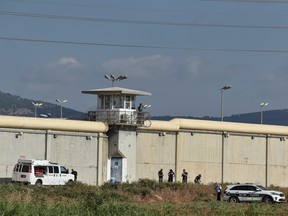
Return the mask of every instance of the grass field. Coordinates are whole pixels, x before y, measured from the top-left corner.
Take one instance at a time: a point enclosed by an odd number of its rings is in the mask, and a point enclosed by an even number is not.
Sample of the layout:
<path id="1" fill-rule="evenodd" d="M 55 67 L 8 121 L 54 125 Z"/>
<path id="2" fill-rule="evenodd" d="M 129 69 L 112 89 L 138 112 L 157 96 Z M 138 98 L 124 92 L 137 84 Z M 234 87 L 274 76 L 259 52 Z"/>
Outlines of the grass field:
<path id="1" fill-rule="evenodd" d="M 212 185 L 197 185 L 190 183 L 186 184 L 178 183 L 159 183 L 152 180 L 143 179 L 133 183 L 117 183 L 113 184 L 107 183 L 99 187 L 91 186 L 79 183 L 72 184 L 64 186 L 33 186 L 18 184 L 6 184 L 0 185 L 1 196 L 0 197 L 0 215 L 22 216 L 45 215 L 92 215 L 116 215 L 136 215 L 150 216 L 157 215 L 232 215 L 281 215 L 288 215 L 288 207 L 287 203 L 277 204 L 249 203 L 232 204 L 225 202 L 217 202 Z M 282 191 L 286 194 L 288 193 L 288 188 L 270 187 L 274 189 Z"/>

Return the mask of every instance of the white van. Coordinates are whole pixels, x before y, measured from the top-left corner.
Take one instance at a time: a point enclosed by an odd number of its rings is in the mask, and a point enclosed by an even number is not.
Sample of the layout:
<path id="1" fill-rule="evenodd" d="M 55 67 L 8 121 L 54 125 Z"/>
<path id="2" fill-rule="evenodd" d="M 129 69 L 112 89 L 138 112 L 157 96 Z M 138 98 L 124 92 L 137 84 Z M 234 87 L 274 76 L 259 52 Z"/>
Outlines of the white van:
<path id="1" fill-rule="evenodd" d="M 69 170 L 63 166 L 56 163 L 53 163 L 47 160 L 22 159 L 18 159 L 18 163 L 14 166 L 12 178 L 12 182 L 18 182 L 27 183 L 33 185 L 64 185 L 74 181 L 74 174 L 69 174 Z"/>

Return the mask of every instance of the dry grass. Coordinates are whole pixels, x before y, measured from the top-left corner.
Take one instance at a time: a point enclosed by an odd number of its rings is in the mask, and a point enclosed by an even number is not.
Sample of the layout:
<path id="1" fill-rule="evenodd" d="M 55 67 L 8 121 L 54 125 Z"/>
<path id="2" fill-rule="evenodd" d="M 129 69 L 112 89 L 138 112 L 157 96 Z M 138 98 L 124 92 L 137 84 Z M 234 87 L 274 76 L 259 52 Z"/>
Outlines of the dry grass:
<path id="1" fill-rule="evenodd" d="M 287 204 L 279 205 L 251 204 L 247 203 L 233 204 L 225 202 L 217 202 L 214 190 L 214 185 L 196 185 L 192 183 L 185 184 L 179 183 L 158 183 L 154 181 L 145 179 L 132 183 L 113 184 L 107 183 L 100 187 L 90 186 L 79 183 L 65 186 L 43 186 L 39 187 L 22 185 L 0 185 L 1 194 L 0 199 L 0 205 L 8 205 L 9 208 L 18 208 L 23 211 L 18 205 L 23 206 L 24 210 L 29 209 L 30 205 L 35 206 L 39 206 L 39 209 L 46 208 L 48 216 L 50 211 L 54 213 L 56 208 L 62 216 L 63 211 L 67 215 L 74 211 L 86 211 L 92 213 L 89 215 L 100 215 L 95 213 L 101 212 L 105 215 L 123 215 L 123 213 L 128 211 L 133 215 L 230 215 L 288 215 Z M 288 193 L 288 188 L 272 187 L 272 189 L 282 191 L 286 194 Z M 54 211 L 50 210 L 54 208 Z"/>
<path id="2" fill-rule="evenodd" d="M 190 184 L 185 187 L 181 188 L 175 189 L 168 187 L 163 188 L 154 190 L 151 194 L 144 196 L 137 196 L 136 201 L 140 202 L 157 203 L 172 203 L 177 204 L 182 203 L 184 204 L 201 201 L 209 201 L 207 202 L 214 200 L 215 196 L 214 195 L 213 188 L 201 185 L 196 185 Z"/>

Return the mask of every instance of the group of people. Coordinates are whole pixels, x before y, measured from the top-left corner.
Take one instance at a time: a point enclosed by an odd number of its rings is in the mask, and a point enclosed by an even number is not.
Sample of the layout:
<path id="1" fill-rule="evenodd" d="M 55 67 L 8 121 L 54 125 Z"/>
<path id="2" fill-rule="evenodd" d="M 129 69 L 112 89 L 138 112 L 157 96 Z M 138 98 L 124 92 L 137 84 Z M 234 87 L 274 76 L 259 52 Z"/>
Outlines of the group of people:
<path id="1" fill-rule="evenodd" d="M 221 201 L 221 198 L 222 188 L 220 184 L 216 183 L 214 189 L 217 196 L 217 201 Z M 183 171 L 181 175 L 183 184 L 184 183 L 187 183 L 188 179 L 188 173 L 184 168 Z M 173 178 L 175 177 L 175 173 L 174 172 L 171 168 L 168 173 L 168 182 L 173 182 Z M 164 172 L 163 174 L 163 169 L 160 169 L 158 172 L 159 181 L 160 183 L 163 182 Z M 194 182 L 195 184 L 199 184 L 201 183 L 201 179 L 202 175 L 200 174 L 195 177 Z"/>
<path id="2" fill-rule="evenodd" d="M 182 179 L 183 184 L 184 183 L 187 183 L 188 179 L 188 173 L 184 168 L 183 171 L 181 175 Z M 173 182 L 173 180 L 175 176 L 175 174 L 173 170 L 171 168 L 168 173 L 168 182 Z M 159 182 L 163 182 L 164 172 L 163 174 L 163 169 L 160 169 L 158 172 Z M 201 176 L 202 178 L 201 174 L 200 174 L 196 176 L 194 180 L 194 184 L 195 182 L 196 184 L 201 182 Z"/>
<path id="3" fill-rule="evenodd" d="M 173 179 L 175 175 L 174 171 L 171 169 L 170 169 L 168 173 L 168 182 L 173 182 Z M 163 169 L 160 169 L 158 172 L 159 181 L 160 183 L 163 182 L 164 172 L 163 174 Z"/>

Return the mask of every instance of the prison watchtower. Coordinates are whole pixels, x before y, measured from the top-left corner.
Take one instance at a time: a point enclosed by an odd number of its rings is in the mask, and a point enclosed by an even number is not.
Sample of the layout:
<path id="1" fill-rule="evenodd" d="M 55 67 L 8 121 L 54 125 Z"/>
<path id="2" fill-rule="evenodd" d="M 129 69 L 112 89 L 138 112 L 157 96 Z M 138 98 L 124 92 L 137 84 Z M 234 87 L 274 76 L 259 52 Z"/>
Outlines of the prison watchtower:
<path id="1" fill-rule="evenodd" d="M 150 96 L 151 93 L 130 89 L 113 86 L 115 82 L 128 78 L 122 75 L 116 78 L 114 75 L 106 75 L 105 78 L 112 81 L 112 87 L 108 88 L 85 90 L 81 93 L 88 94 L 92 94 L 97 95 L 97 107 L 94 112 L 95 120 L 98 121 L 107 123 L 109 126 L 109 131 L 107 132 L 108 138 L 108 161 L 107 166 L 111 168 L 107 172 L 107 179 L 120 182 L 125 181 L 132 181 L 136 180 L 136 148 L 137 142 L 136 137 L 136 131 L 138 126 L 147 126 L 146 123 L 151 121 L 145 121 L 150 120 L 150 116 L 148 112 L 146 112 L 144 103 L 140 108 L 138 102 L 136 105 L 136 97 L 141 96 Z"/>
<path id="2" fill-rule="evenodd" d="M 145 120 L 150 116 L 148 112 L 145 111 L 145 105 L 143 105 L 142 110 L 138 109 L 139 104 L 136 104 L 136 96 L 150 96 L 152 93 L 119 87 L 115 87 L 113 81 L 112 87 L 108 88 L 97 89 L 85 90 L 81 93 L 88 94 L 92 94 L 97 95 L 97 108 L 95 112 L 95 117 L 96 121 L 106 122 L 110 125 L 114 124 L 119 125 L 128 125 L 143 126 Z"/>

